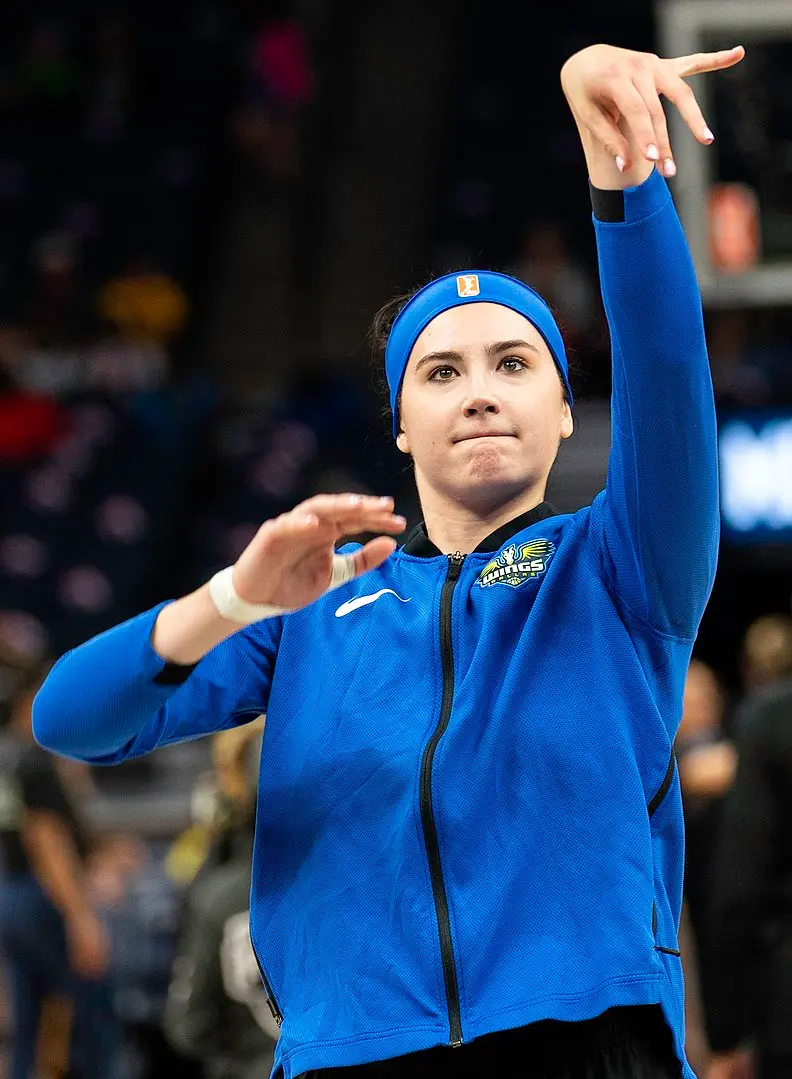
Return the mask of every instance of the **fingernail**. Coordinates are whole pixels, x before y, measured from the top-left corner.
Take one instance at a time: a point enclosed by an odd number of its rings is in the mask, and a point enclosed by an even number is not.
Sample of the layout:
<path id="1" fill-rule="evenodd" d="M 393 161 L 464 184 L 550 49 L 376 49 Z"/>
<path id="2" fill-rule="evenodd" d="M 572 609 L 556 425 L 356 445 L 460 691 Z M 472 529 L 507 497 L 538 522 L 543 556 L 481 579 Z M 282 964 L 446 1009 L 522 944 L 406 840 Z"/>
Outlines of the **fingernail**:
<path id="1" fill-rule="evenodd" d="M 657 161 L 659 158 L 659 152 L 657 146 L 653 144 L 649 144 L 646 150 L 646 154 L 647 158 L 653 161 Z"/>
<path id="2" fill-rule="evenodd" d="M 672 159 L 668 158 L 664 160 L 664 174 L 668 177 L 672 177 L 676 175 L 676 168 L 675 164 Z"/>
<path id="3" fill-rule="evenodd" d="M 388 504 L 392 502 L 392 497 L 390 496 L 383 496 L 378 500 L 383 504 Z"/>
<path id="4" fill-rule="evenodd" d="M 708 141 L 713 141 L 715 137 L 712 131 L 707 127 L 705 127 L 702 132 L 702 136 Z"/>
<path id="5" fill-rule="evenodd" d="M 362 504 L 362 497 L 358 495 L 350 495 L 348 501 L 350 505 L 358 505 Z"/>
<path id="6" fill-rule="evenodd" d="M 625 165 L 624 159 L 620 156 L 618 154 L 615 158 L 615 163 L 619 171 L 622 172 L 624 171 Z"/>

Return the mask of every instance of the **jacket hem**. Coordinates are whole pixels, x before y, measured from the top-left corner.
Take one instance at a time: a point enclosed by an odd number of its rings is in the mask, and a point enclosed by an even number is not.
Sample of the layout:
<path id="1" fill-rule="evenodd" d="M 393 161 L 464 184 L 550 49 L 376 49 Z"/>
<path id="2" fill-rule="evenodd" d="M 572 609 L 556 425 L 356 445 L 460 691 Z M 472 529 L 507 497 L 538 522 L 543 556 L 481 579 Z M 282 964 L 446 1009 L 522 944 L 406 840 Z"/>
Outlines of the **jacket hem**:
<path id="1" fill-rule="evenodd" d="M 435 1046 L 448 1044 L 448 1024 L 441 1026 L 428 1026 L 406 1027 L 384 1031 L 364 1033 L 345 1039 L 304 1044 L 286 1051 L 280 1061 L 282 1072 L 275 1070 L 272 1079 L 292 1079 L 307 1071 L 324 1068 L 352 1066 L 403 1055 Z"/>
<path id="2" fill-rule="evenodd" d="M 610 1007 L 643 1004 L 657 1004 L 661 1002 L 661 986 L 666 982 L 662 972 L 612 978 L 585 992 L 545 996 L 509 1006 L 475 1019 L 470 1019 L 463 1025 L 467 1040 L 508 1027 L 519 1027 L 545 1019 L 575 1022 L 594 1018 Z M 508 1022 L 504 1024 L 503 1019 L 508 1016 Z"/>
<path id="3" fill-rule="evenodd" d="M 493 1033 L 503 1029 L 522 1026 L 545 1019 L 565 1021 L 580 1021 L 593 1018 L 611 1007 L 662 1003 L 667 980 L 662 972 L 611 978 L 586 992 L 546 996 L 512 1005 L 473 1019 L 463 1018 L 463 1037 L 466 1042 L 485 1034 Z M 448 1044 L 448 1025 L 410 1027 L 362 1034 L 345 1039 L 305 1044 L 286 1051 L 274 1073 L 274 1079 L 293 1079 L 305 1072 L 316 1069 L 363 1064 Z M 682 1056 L 680 1062 L 684 1079 L 696 1079 Z"/>

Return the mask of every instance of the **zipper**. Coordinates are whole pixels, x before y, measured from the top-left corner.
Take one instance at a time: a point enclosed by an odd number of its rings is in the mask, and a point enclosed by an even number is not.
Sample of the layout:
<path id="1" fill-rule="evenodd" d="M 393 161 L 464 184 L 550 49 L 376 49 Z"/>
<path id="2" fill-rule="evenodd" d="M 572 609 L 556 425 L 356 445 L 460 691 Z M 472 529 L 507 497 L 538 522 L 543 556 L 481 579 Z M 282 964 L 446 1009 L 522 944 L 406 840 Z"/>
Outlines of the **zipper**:
<path id="1" fill-rule="evenodd" d="M 272 1016 L 279 1028 L 282 1024 L 283 1020 L 283 1016 L 262 965 L 251 934 L 250 939 L 253 952 L 265 992 L 266 996 L 266 1001 Z"/>
<path id="2" fill-rule="evenodd" d="M 440 739 L 447 728 L 452 710 L 454 689 L 454 664 L 451 634 L 453 592 L 466 556 L 458 552 L 448 555 L 449 565 L 440 600 L 440 640 L 443 684 L 440 717 L 436 728 L 426 747 L 422 761 L 420 785 L 420 810 L 439 932 L 441 955 L 449 1019 L 450 1045 L 454 1047 L 462 1046 L 461 1010 L 456 969 L 453 951 L 448 904 L 442 871 L 439 844 L 432 803 L 431 787 L 433 758 Z"/>
<path id="3" fill-rule="evenodd" d="M 676 760 L 676 756 L 673 747 L 672 748 L 666 772 L 660 787 L 650 801 L 647 807 L 648 816 L 651 818 L 662 802 L 666 795 L 671 785 L 674 774 Z"/>

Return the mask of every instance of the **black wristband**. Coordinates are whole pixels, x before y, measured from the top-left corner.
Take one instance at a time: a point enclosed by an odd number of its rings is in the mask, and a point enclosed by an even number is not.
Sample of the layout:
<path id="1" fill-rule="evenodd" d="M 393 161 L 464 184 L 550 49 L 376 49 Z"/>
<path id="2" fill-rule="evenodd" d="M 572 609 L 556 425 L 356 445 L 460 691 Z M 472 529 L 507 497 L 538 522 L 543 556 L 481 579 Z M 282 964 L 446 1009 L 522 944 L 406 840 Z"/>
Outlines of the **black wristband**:
<path id="1" fill-rule="evenodd" d="M 592 185 L 589 180 L 589 192 L 594 216 L 599 220 L 612 223 L 625 222 L 625 203 L 623 190 L 612 190 L 600 189 Z"/>

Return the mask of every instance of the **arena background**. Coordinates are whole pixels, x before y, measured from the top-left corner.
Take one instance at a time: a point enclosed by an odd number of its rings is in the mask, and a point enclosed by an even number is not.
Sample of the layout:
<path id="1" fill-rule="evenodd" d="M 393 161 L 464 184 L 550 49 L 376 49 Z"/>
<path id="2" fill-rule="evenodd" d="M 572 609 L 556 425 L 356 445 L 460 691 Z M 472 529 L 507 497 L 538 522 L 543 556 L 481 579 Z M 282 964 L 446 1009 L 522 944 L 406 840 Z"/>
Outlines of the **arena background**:
<path id="1" fill-rule="evenodd" d="M 681 169 L 671 191 L 700 244 L 697 250 L 724 450 L 724 532 L 718 575 L 696 648 L 736 702 L 744 691 L 744 647 L 748 627 L 764 615 L 790 616 L 792 591 L 792 80 L 792 7 L 761 0 L 658 6 L 639 0 L 541 5 L 505 0 L 493 7 L 464 0 L 312 0 L 278 4 L 183 0 L 4 4 L 0 15 L 0 660 L 6 699 L 20 671 L 163 599 L 184 593 L 235 559 L 258 524 L 320 489 L 393 493 L 411 525 L 418 513 L 411 477 L 389 436 L 366 347 L 368 321 L 383 301 L 445 270 L 483 265 L 521 275 L 551 300 L 566 334 L 576 371 L 577 432 L 562 449 L 548 496 L 564 512 L 588 503 L 604 481 L 608 446 L 609 355 L 598 285 L 583 154 L 559 84 L 560 65 L 577 48 L 599 41 L 663 53 L 669 40 L 747 45 L 747 59 L 706 98 L 716 142 L 703 163 L 685 129 L 673 133 Z M 154 871 L 195 824 L 196 778 L 211 767 L 208 745 L 192 744 L 89 777 L 83 811 L 99 830 L 144 838 L 154 894 L 163 887 L 159 974 L 120 1010 L 155 1029 L 168 981 L 169 879 Z M 134 1074 L 155 1074 L 159 1046 Z"/>

